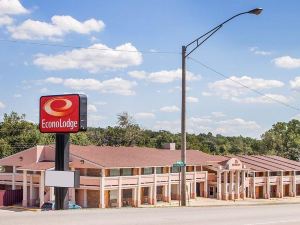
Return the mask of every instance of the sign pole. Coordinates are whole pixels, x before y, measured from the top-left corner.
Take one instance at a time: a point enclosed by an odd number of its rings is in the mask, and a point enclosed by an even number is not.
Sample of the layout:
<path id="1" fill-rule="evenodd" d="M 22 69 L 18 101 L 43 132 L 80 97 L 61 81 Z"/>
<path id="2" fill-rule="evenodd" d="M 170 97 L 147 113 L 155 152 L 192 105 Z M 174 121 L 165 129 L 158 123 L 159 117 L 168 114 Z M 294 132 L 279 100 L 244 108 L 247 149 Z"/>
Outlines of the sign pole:
<path id="1" fill-rule="evenodd" d="M 56 133 L 56 138 L 55 159 L 55 170 L 58 171 L 68 171 L 69 169 L 69 137 L 70 137 L 69 133 Z M 64 187 L 54 187 L 55 201 L 55 210 L 67 209 L 68 207 L 68 188 Z"/>

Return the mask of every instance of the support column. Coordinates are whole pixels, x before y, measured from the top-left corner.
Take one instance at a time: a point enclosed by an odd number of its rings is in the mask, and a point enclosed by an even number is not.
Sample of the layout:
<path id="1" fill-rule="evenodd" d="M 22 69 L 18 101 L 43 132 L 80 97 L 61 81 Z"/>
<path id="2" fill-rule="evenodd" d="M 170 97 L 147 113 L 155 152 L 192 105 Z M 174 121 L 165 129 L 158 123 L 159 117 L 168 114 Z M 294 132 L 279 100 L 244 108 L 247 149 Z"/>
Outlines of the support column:
<path id="1" fill-rule="evenodd" d="M 169 202 L 168 189 L 168 185 L 164 185 L 163 190 L 163 201 L 165 202 Z"/>
<path id="2" fill-rule="evenodd" d="M 118 193 L 118 207 L 121 208 L 122 206 L 122 178 L 123 177 L 119 176 L 119 180 Z"/>
<path id="3" fill-rule="evenodd" d="M 194 175 L 193 190 L 191 196 L 191 198 L 196 199 L 197 195 L 197 192 L 196 194 L 197 190 L 197 182 L 196 178 L 197 180 L 197 175 L 196 166 L 194 166 Z"/>
<path id="4" fill-rule="evenodd" d="M 45 172 L 43 171 L 41 171 L 40 178 L 39 192 L 40 206 L 41 207 L 44 203 L 44 197 L 45 183 L 44 184 L 45 180 L 44 178 Z"/>
<path id="5" fill-rule="evenodd" d="M 228 200 L 228 195 L 227 188 L 228 178 L 227 180 L 228 172 L 226 171 L 225 170 L 223 174 L 224 178 L 223 182 L 224 180 L 223 185 L 223 198 L 224 200 Z"/>
<path id="6" fill-rule="evenodd" d="M 255 172 L 253 172 L 252 187 L 252 198 L 255 199 L 256 199 L 256 191 L 255 188 L 256 190 L 255 177 Z"/>
<path id="7" fill-rule="evenodd" d="M 169 174 L 168 179 L 168 202 L 171 202 L 171 179 L 170 168 L 167 169 L 169 169 L 168 173 L 169 172 L 168 176 Z"/>
<path id="8" fill-rule="evenodd" d="M 84 189 L 83 192 L 83 207 L 86 208 L 88 207 L 87 200 L 87 189 Z M 85 167 L 83 170 L 83 175 L 86 176 L 87 176 L 87 170 Z"/>
<path id="9" fill-rule="evenodd" d="M 235 199 L 239 199 L 240 197 L 240 172 L 241 171 L 237 170 L 235 176 Z"/>
<path id="10" fill-rule="evenodd" d="M 137 195 L 137 188 L 133 188 L 132 191 L 132 205 L 133 207 L 137 207 L 137 199 L 136 201 L 137 197 L 136 199 Z"/>
<path id="11" fill-rule="evenodd" d="M 157 201 L 157 178 L 156 171 L 156 167 L 154 167 L 154 179 L 153 192 L 152 197 L 153 201 L 153 205 L 156 205 Z"/>
<path id="12" fill-rule="evenodd" d="M 219 200 L 223 199 L 221 197 L 221 176 L 222 174 L 219 170 L 217 173 L 217 199 Z"/>
<path id="13" fill-rule="evenodd" d="M 56 133 L 55 155 L 55 170 L 58 171 L 69 171 L 69 142 L 70 134 L 68 133 Z M 69 209 L 68 208 L 68 188 L 64 187 L 56 187 L 54 188 L 55 192 L 55 210 Z"/>
<path id="14" fill-rule="evenodd" d="M 293 171 L 293 176 L 292 183 L 293 189 L 292 187 L 293 191 L 293 197 L 296 197 L 297 196 L 297 192 L 296 177 L 296 171 Z"/>
<path id="15" fill-rule="evenodd" d="M 27 203 L 28 205 L 27 200 L 27 172 L 25 169 L 23 172 L 23 198 L 22 205 L 23 207 L 27 207 Z"/>
<path id="16" fill-rule="evenodd" d="M 55 199 L 54 191 L 54 187 L 50 187 L 50 201 L 54 201 Z"/>
<path id="17" fill-rule="evenodd" d="M 30 206 L 34 206 L 34 202 L 33 189 L 33 175 L 31 175 L 30 178 L 30 192 L 29 190 L 30 195 L 29 200 L 29 204 Z"/>
<path id="18" fill-rule="evenodd" d="M 153 197 L 152 199 L 153 193 L 153 186 L 149 186 L 148 189 L 149 191 L 148 196 L 149 202 L 147 203 L 152 205 L 153 203 Z"/>
<path id="19" fill-rule="evenodd" d="M 244 200 L 246 197 L 246 173 L 243 169 L 242 172 L 242 178 L 241 176 L 242 182 L 242 199 Z"/>
<path id="20" fill-rule="evenodd" d="M 283 198 L 283 192 L 284 194 L 283 185 L 283 171 L 281 171 L 280 181 L 279 186 L 279 197 L 282 198 Z"/>
<path id="21" fill-rule="evenodd" d="M 137 169 L 139 170 L 138 173 L 138 180 L 137 195 L 137 207 L 140 207 L 141 203 L 141 168 Z"/>
<path id="22" fill-rule="evenodd" d="M 205 174 L 204 189 L 204 197 L 207 198 L 208 196 L 208 190 L 207 192 L 208 186 L 208 173 L 209 172 L 205 171 L 206 173 Z"/>
<path id="23" fill-rule="evenodd" d="M 84 189 L 83 192 L 83 207 L 86 208 L 88 207 L 87 200 L 87 189 Z"/>
<path id="24" fill-rule="evenodd" d="M 75 194 L 75 188 L 69 188 L 70 194 L 70 198 L 71 196 L 70 201 L 76 203 L 76 201 L 75 197 L 76 199 Z M 71 168 L 71 171 L 75 171 L 75 168 Z"/>
<path id="25" fill-rule="evenodd" d="M 13 166 L 12 182 L 12 190 L 15 190 L 16 188 L 15 182 L 16 170 L 16 166 Z"/>
<path id="26" fill-rule="evenodd" d="M 230 200 L 234 200 L 234 171 L 230 171 L 230 177 L 229 192 L 229 198 Z"/>
<path id="27" fill-rule="evenodd" d="M 75 188 L 69 188 L 70 194 L 70 201 L 76 203 L 76 200 L 75 197 L 76 199 L 75 195 L 76 191 L 75 193 Z"/>
<path id="28" fill-rule="evenodd" d="M 105 169 L 101 169 L 100 185 L 100 205 L 99 207 L 101 208 L 105 208 Z"/>
<path id="29" fill-rule="evenodd" d="M 266 198 L 269 199 L 270 199 L 270 191 L 271 193 L 270 188 L 270 175 L 269 171 L 267 171 L 266 186 Z"/>

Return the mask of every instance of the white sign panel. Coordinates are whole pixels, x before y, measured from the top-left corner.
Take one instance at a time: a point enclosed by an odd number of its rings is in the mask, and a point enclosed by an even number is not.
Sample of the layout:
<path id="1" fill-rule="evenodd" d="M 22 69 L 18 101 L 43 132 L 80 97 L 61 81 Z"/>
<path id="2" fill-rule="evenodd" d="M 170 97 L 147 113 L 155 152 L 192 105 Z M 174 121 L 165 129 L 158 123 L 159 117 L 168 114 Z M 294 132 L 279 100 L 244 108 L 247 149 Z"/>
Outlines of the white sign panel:
<path id="1" fill-rule="evenodd" d="M 45 172 L 45 186 L 56 187 L 72 187 L 72 188 L 80 186 L 79 185 L 79 171 L 59 171 L 49 170 Z"/>

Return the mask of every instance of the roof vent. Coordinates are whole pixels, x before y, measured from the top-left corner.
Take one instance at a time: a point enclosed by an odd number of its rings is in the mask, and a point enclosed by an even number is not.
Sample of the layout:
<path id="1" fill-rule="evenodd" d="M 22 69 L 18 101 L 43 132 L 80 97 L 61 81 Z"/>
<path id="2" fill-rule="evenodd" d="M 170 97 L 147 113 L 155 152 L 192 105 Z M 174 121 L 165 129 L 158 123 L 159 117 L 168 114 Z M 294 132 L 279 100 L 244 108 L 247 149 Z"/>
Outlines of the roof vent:
<path id="1" fill-rule="evenodd" d="M 163 149 L 170 150 L 176 150 L 176 146 L 175 143 L 166 143 L 164 144 L 163 145 Z"/>

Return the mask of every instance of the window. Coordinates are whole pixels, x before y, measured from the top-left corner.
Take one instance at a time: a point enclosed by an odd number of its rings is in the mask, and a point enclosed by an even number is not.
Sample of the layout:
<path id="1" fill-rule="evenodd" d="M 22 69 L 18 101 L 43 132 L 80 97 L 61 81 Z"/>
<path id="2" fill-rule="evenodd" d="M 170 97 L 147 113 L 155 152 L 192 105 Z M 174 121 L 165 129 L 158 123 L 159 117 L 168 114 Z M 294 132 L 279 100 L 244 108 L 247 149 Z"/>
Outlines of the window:
<path id="1" fill-rule="evenodd" d="M 180 167 L 172 167 L 172 170 L 171 168 L 172 173 L 178 173 L 180 171 Z"/>
<path id="2" fill-rule="evenodd" d="M 153 173 L 152 167 L 147 167 L 149 168 L 143 168 L 143 175 L 148 175 Z"/>
<path id="3" fill-rule="evenodd" d="M 156 174 L 162 174 L 163 172 L 163 167 L 156 167 Z"/>
<path id="4" fill-rule="evenodd" d="M 110 176 L 120 176 L 120 169 L 110 169 Z"/>
<path id="5" fill-rule="evenodd" d="M 132 174 L 132 169 L 130 168 L 123 168 L 122 171 L 122 176 L 131 176 Z"/>

